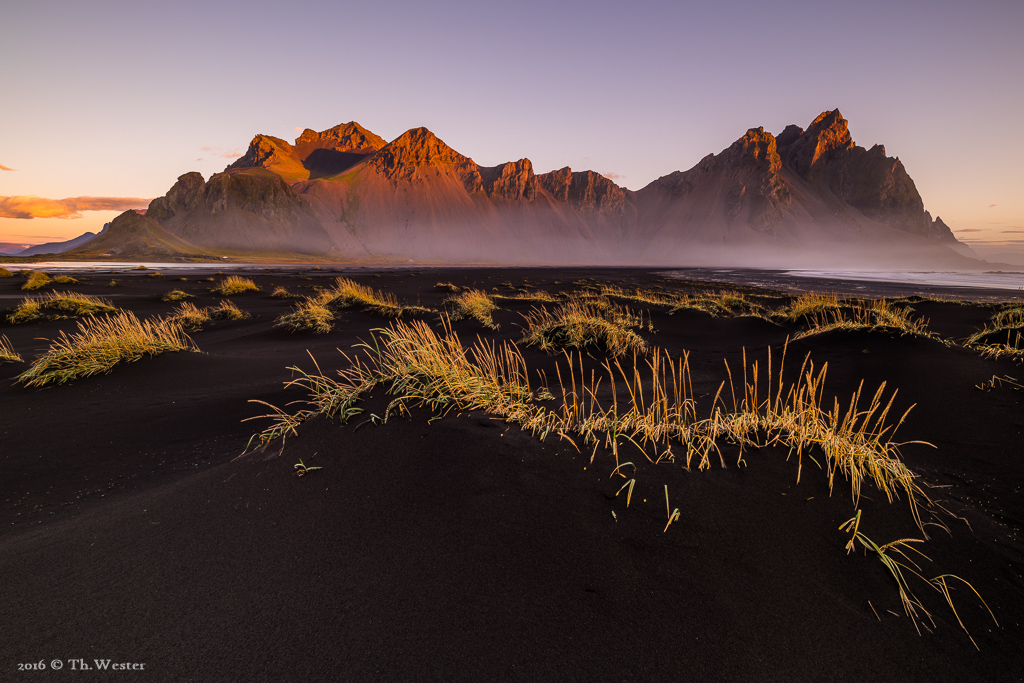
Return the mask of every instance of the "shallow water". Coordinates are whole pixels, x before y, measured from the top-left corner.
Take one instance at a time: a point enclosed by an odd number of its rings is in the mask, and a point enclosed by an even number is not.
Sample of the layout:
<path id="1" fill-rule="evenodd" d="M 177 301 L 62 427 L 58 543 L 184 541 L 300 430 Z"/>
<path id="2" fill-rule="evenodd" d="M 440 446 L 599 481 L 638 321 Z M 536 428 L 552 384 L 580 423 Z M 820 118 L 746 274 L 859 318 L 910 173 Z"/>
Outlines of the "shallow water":
<path id="1" fill-rule="evenodd" d="M 826 278 L 830 279 L 881 282 L 896 284 L 920 284 L 943 287 L 959 287 L 993 289 L 1024 290 L 1024 272 L 1018 271 L 837 271 L 811 270 L 787 270 L 784 274 L 800 277 Z"/>
<path id="2" fill-rule="evenodd" d="M 658 272 L 663 276 L 675 279 L 709 281 L 728 286 L 744 285 L 765 287 L 788 292 L 833 292 L 842 296 L 895 298 L 909 296 L 939 297 L 980 301 L 999 301 L 1024 297 L 1024 272 L 998 271 L 977 272 L 925 271 L 783 270 L 764 270 L 740 268 L 687 268 Z"/>

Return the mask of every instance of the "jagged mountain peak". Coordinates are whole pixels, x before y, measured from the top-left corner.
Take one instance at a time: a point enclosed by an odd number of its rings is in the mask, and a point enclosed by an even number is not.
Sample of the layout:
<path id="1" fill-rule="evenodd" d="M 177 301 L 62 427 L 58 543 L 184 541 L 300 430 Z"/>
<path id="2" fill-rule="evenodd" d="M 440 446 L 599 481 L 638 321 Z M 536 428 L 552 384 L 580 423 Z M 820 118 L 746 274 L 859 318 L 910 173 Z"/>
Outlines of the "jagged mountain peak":
<path id="1" fill-rule="evenodd" d="M 800 129 L 794 126 L 787 127 L 783 133 L 785 137 L 784 161 L 796 171 L 799 176 L 806 178 L 813 174 L 813 168 L 821 162 L 826 162 L 836 158 L 855 146 L 849 131 L 847 121 L 838 109 L 823 112 L 816 117 L 809 127 L 798 135 L 792 134 Z"/>
<path id="2" fill-rule="evenodd" d="M 778 172 L 781 168 L 782 163 L 778 153 L 776 138 L 770 133 L 765 131 L 763 127 L 749 129 L 745 134 L 720 155 L 723 161 L 734 166 L 753 166 L 774 173 Z"/>
<path id="3" fill-rule="evenodd" d="M 326 148 L 341 152 L 347 152 L 363 154 L 370 154 L 385 146 L 386 142 L 381 138 L 356 122 L 350 121 L 320 132 L 316 132 L 309 128 L 305 129 L 295 141 L 294 147 L 309 146 L 319 148 Z"/>
<path id="4" fill-rule="evenodd" d="M 410 178 L 417 175 L 419 171 L 426 168 L 445 169 L 454 169 L 470 186 L 474 185 L 470 176 L 479 176 L 478 168 L 472 159 L 457 152 L 425 127 L 417 127 L 409 130 L 377 151 L 368 163 L 384 176 L 394 181 Z"/>

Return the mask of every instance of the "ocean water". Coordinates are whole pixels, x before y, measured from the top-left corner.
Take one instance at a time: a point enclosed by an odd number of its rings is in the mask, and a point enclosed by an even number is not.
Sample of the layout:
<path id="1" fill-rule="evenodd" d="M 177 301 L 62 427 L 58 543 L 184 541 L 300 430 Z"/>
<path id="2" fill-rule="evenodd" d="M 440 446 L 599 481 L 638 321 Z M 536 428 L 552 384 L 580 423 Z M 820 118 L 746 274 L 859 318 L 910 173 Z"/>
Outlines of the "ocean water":
<path id="1" fill-rule="evenodd" d="M 1024 268 L 1020 271 L 835 271 L 813 270 L 790 270 L 781 272 L 791 276 L 821 278 L 855 281 L 882 282 L 893 284 L 914 285 L 924 285 L 947 288 L 952 287 L 1017 290 L 1024 291 Z"/>
<path id="2" fill-rule="evenodd" d="M 791 292 L 804 292 L 811 291 L 835 293 L 844 296 L 884 297 L 933 296 L 983 301 L 996 301 L 1024 298 L 1024 271 L 929 271 L 793 269 L 781 270 L 767 270 L 740 268 L 686 268 L 661 271 L 660 275 L 676 279 L 711 281 L 726 286 L 751 285 Z"/>

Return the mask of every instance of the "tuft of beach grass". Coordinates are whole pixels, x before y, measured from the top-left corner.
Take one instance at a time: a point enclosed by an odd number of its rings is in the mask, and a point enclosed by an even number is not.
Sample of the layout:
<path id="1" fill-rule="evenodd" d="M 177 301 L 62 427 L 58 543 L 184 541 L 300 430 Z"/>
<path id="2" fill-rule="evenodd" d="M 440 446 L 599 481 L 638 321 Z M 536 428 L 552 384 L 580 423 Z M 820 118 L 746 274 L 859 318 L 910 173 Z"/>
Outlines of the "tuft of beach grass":
<path id="1" fill-rule="evenodd" d="M 235 275 L 230 275 L 223 279 L 213 290 L 214 292 L 224 296 L 229 296 L 251 291 L 260 291 L 259 287 L 251 279 Z"/>
<path id="2" fill-rule="evenodd" d="M 604 350 L 616 357 L 631 350 L 645 352 L 648 344 L 633 330 L 643 326 L 642 318 L 628 309 L 620 307 L 603 298 L 587 299 L 576 297 L 555 308 L 539 307 L 524 315 L 525 322 L 523 343 L 539 346 L 542 350 L 551 351 L 568 347 L 576 348 L 593 347 Z"/>
<path id="3" fill-rule="evenodd" d="M 499 308 L 491 296 L 482 290 L 469 289 L 449 298 L 444 302 L 452 308 L 451 320 L 456 321 L 469 318 L 476 319 L 486 327 L 492 329 L 498 329 L 498 325 L 493 321 L 492 313 Z"/>
<path id="4" fill-rule="evenodd" d="M 0 362 L 23 362 L 22 358 L 13 348 L 8 338 L 4 335 L 0 335 Z"/>
<path id="5" fill-rule="evenodd" d="M 175 289 L 167 292 L 161 297 L 161 301 L 166 302 L 173 302 L 182 301 L 193 297 L 193 295 L 179 289 Z"/>
<path id="6" fill-rule="evenodd" d="M 275 327 L 286 329 L 292 332 L 310 332 L 316 334 L 325 334 L 330 332 L 333 326 L 334 315 L 327 303 L 334 297 L 328 292 L 305 298 L 296 304 L 291 312 L 280 316 L 275 323 Z"/>
<path id="7" fill-rule="evenodd" d="M 51 284 L 52 280 L 48 274 L 42 271 L 30 271 L 27 276 L 27 280 L 21 287 L 22 290 L 31 291 L 37 290 Z"/>
<path id="8" fill-rule="evenodd" d="M 57 319 L 102 313 L 111 313 L 117 310 L 108 300 L 93 296 L 69 292 L 54 292 L 32 297 L 26 297 L 7 318 L 10 323 L 17 324 L 46 319 Z"/>
<path id="9" fill-rule="evenodd" d="M 132 313 L 123 311 L 114 315 L 86 318 L 78 323 L 78 331 L 72 334 L 62 333 L 42 356 L 35 360 L 26 371 L 17 377 L 15 381 L 29 387 L 40 387 L 68 382 L 75 379 L 109 372 L 118 364 L 136 361 L 146 355 L 153 356 L 170 351 L 197 350 L 194 344 L 177 323 L 166 319 L 140 320 Z"/>

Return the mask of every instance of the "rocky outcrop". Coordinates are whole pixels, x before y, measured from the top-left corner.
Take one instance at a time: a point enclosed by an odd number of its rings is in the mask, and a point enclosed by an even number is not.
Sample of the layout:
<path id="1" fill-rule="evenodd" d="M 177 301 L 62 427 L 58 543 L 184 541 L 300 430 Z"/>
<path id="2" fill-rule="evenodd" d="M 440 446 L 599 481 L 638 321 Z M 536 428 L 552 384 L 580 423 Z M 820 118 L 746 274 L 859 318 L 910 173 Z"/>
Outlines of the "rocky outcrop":
<path id="1" fill-rule="evenodd" d="M 515 162 L 510 162 L 494 167 L 478 167 L 484 190 L 490 197 L 509 201 L 532 200 L 537 196 L 538 182 L 530 160 L 525 158 Z"/>
<path id="2" fill-rule="evenodd" d="M 799 131 L 799 127 L 791 126 L 784 130 L 780 153 L 786 165 L 804 179 L 814 178 L 833 162 L 844 157 L 844 153 L 853 148 L 854 144 L 848 129 L 848 123 L 842 116 L 838 109 L 821 113 L 804 132 L 793 136 L 794 131 Z"/>
<path id="3" fill-rule="evenodd" d="M 301 156 L 306 156 L 312 151 L 318 149 L 325 149 L 340 152 L 367 155 L 377 151 L 386 145 L 386 141 L 355 122 L 344 123 L 324 131 L 317 132 L 307 128 L 295 141 L 294 148 Z"/>
<path id="4" fill-rule="evenodd" d="M 602 175 L 592 171 L 573 172 L 568 166 L 558 170 L 536 176 L 539 185 L 556 201 L 566 203 L 576 210 L 584 214 L 602 213 L 619 214 L 625 210 L 627 201 L 625 192 L 612 181 Z"/>
<path id="5" fill-rule="evenodd" d="M 368 166 L 393 184 L 410 183 L 421 183 L 439 173 L 451 174 L 460 179 L 470 193 L 484 189 L 479 167 L 471 159 L 455 151 L 426 128 L 420 127 L 408 131 L 376 152 L 367 162 Z"/>
<path id="6" fill-rule="evenodd" d="M 943 224 L 937 224 L 925 210 L 923 201 L 913 181 L 898 158 L 886 157 L 884 146 L 877 144 L 868 149 L 855 144 L 848 130 L 848 123 L 837 109 L 821 113 L 804 132 L 796 126 L 787 126 L 777 141 L 785 165 L 818 191 L 827 192 L 871 219 L 901 231 L 925 237 L 934 242 L 955 242 L 952 232 Z"/>
<path id="7" fill-rule="evenodd" d="M 287 141 L 271 136 L 258 134 L 253 139 L 244 155 L 228 166 L 226 170 L 261 167 L 268 168 L 289 161 L 294 155 L 294 149 Z"/>
<path id="8" fill-rule="evenodd" d="M 752 129 L 718 155 L 709 154 L 690 170 L 671 174 L 655 181 L 648 187 L 676 198 L 697 194 L 704 200 L 714 197 L 721 214 L 729 223 L 740 219 L 749 228 L 757 233 L 774 234 L 775 229 L 783 220 L 792 200 L 788 186 L 782 176 L 783 163 L 778 152 L 776 139 L 762 128 Z"/>
<path id="9" fill-rule="evenodd" d="M 167 194 L 152 201 L 147 210 L 146 215 L 152 219 L 159 221 L 168 219 L 179 213 L 190 211 L 197 207 L 202 199 L 206 183 L 202 175 L 197 172 L 190 172 L 178 177 L 177 181 Z"/>
<path id="10" fill-rule="evenodd" d="M 319 132 L 306 128 L 293 144 L 272 136 L 258 135 L 253 138 L 245 154 L 228 167 L 226 171 L 263 167 L 291 180 L 310 179 L 333 176 L 347 170 L 386 145 L 384 140 L 355 122 L 350 122 Z"/>

